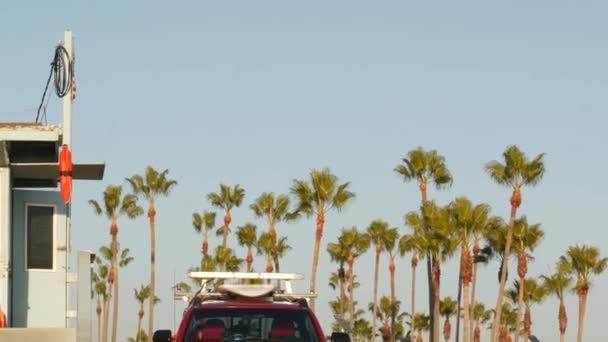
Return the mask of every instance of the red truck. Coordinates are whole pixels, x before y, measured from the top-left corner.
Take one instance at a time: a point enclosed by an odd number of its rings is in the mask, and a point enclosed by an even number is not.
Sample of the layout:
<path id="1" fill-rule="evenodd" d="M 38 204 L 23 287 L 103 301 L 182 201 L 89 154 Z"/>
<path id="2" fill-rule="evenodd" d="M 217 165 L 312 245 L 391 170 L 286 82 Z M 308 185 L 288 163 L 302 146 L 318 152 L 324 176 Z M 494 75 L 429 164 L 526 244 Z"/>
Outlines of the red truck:
<path id="1" fill-rule="evenodd" d="M 189 276 L 202 281 L 201 290 L 193 294 L 177 293 L 175 297 L 183 297 L 189 301 L 178 329 L 174 337 L 170 330 L 159 330 L 154 333 L 153 342 L 159 342 L 239 341 L 282 342 L 326 342 L 327 340 L 316 317 L 307 305 L 310 294 L 299 295 L 291 293 L 290 280 L 302 279 L 301 275 L 289 273 L 242 273 L 220 272 L 192 272 Z M 286 291 L 279 290 L 273 284 L 229 284 L 216 286 L 212 291 L 207 286 L 212 282 L 221 283 L 227 279 L 239 279 L 242 283 L 245 279 L 261 281 L 286 281 Z M 351 342 L 347 333 L 334 332 L 329 339 L 334 342 Z"/>

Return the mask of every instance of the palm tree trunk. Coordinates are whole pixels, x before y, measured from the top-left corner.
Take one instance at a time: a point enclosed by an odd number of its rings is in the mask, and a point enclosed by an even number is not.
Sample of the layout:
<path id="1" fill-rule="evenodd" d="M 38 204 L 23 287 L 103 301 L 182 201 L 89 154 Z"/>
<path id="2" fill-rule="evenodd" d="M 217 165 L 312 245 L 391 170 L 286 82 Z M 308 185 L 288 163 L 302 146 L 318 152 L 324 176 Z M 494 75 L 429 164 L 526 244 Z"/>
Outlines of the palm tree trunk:
<path id="1" fill-rule="evenodd" d="M 567 316 L 563 298 L 560 298 L 560 304 L 558 316 L 560 333 L 560 342 L 564 342 L 565 338 L 565 334 L 567 325 Z"/>
<path id="2" fill-rule="evenodd" d="M 107 342 L 108 333 L 109 319 L 109 313 L 110 303 L 112 295 L 113 285 L 112 283 L 109 283 L 108 295 L 104 303 L 103 316 L 103 325 L 102 340 L 103 342 Z"/>
<path id="3" fill-rule="evenodd" d="M 519 342 L 520 331 L 521 321 L 522 323 L 523 303 L 523 297 L 525 289 L 525 278 L 520 277 L 518 293 L 518 301 L 517 318 L 515 326 L 515 342 Z M 527 338 L 524 338 L 524 342 L 528 342 Z"/>
<path id="4" fill-rule="evenodd" d="M 116 338 L 118 321 L 118 316 L 119 290 L 118 281 L 119 283 L 118 267 L 116 267 L 116 270 L 114 284 L 114 288 L 113 293 L 114 291 L 113 304 L 113 315 L 111 342 L 116 342 Z"/>
<path id="5" fill-rule="evenodd" d="M 588 293 L 588 289 L 583 289 L 579 290 L 579 310 L 578 325 L 577 338 L 577 342 L 582 342 L 583 333 L 584 325 L 584 319 L 586 307 L 587 297 Z"/>
<path id="6" fill-rule="evenodd" d="M 414 318 L 416 313 L 415 308 L 415 295 L 416 275 L 417 261 L 417 256 L 415 252 L 414 252 L 411 263 L 412 269 L 412 277 L 411 298 L 411 331 L 413 335 L 415 332 L 415 323 Z"/>
<path id="7" fill-rule="evenodd" d="M 138 315 L 137 333 L 136 334 L 135 340 L 136 342 L 140 342 L 139 339 L 139 337 L 140 333 L 144 307 L 143 306 L 143 302 L 141 302 L 140 307 L 140 311 Z"/>
<path id="8" fill-rule="evenodd" d="M 354 282 L 353 267 L 353 263 L 352 259 L 348 261 L 349 267 L 349 272 L 350 270 L 349 279 L 349 325 L 353 330 L 354 328 Z"/>
<path id="9" fill-rule="evenodd" d="M 151 244 L 150 255 L 150 292 L 148 325 L 148 342 L 152 342 L 153 331 L 154 327 L 154 309 L 155 289 L 155 256 L 156 252 L 155 241 L 155 211 L 154 202 L 153 198 L 149 198 L 149 209 L 148 213 L 150 228 L 150 240 Z"/>
<path id="10" fill-rule="evenodd" d="M 530 309 L 529 307 L 526 307 L 526 309 L 524 321 L 524 342 L 527 342 L 531 329 L 531 323 L 532 325 Z M 517 341 L 517 337 L 516 335 L 516 339 Z"/>
<path id="11" fill-rule="evenodd" d="M 206 226 L 204 228 L 204 237 L 203 241 L 202 250 L 204 255 L 207 255 L 208 251 L 208 230 Z"/>
<path id="12" fill-rule="evenodd" d="M 340 267 L 338 277 L 340 285 L 340 312 L 341 318 L 344 318 L 345 310 L 344 306 L 346 297 L 345 292 L 345 288 L 344 269 L 343 264 L 341 264 Z"/>
<path id="13" fill-rule="evenodd" d="M 473 342 L 480 342 L 480 331 L 479 322 L 476 322 L 475 325 L 473 336 Z"/>
<path id="14" fill-rule="evenodd" d="M 231 221 L 231 217 L 230 210 L 226 210 L 225 216 L 224 219 L 224 225 L 222 241 L 222 246 L 225 248 L 227 245 L 227 240 L 229 225 Z"/>
<path id="15" fill-rule="evenodd" d="M 311 293 L 316 294 L 316 277 L 319 257 L 321 240 L 323 232 L 324 220 L 325 222 L 324 213 L 324 208 L 320 205 L 317 210 L 317 218 L 315 238 L 315 242 L 312 267 L 311 276 L 311 281 L 310 285 L 311 289 Z M 311 300 L 311 309 L 314 313 L 316 305 L 316 298 L 312 297 Z"/>
<path id="16" fill-rule="evenodd" d="M 98 342 L 102 342 L 102 335 L 101 316 L 101 305 L 98 300 L 97 305 L 96 311 L 97 315 L 97 326 Z"/>
<path id="17" fill-rule="evenodd" d="M 434 303 L 435 299 L 433 283 L 433 275 L 432 273 L 433 269 L 432 264 L 431 257 L 430 253 L 427 253 L 426 262 L 427 260 L 427 280 L 428 284 L 429 306 L 429 328 L 430 326 L 429 341 L 431 342 L 440 341 L 434 339 L 435 334 L 434 333 L 435 320 Z"/>
<path id="18" fill-rule="evenodd" d="M 479 242 L 476 238 L 473 251 L 473 257 L 472 264 L 473 262 L 472 275 L 472 288 L 471 292 L 470 313 L 470 317 L 474 316 L 473 315 L 474 308 L 476 304 L 476 288 L 477 276 L 478 264 L 476 261 L 479 251 Z M 470 331 L 473 331 L 475 322 L 471 319 L 470 322 Z M 472 342 L 466 340 L 463 342 Z M 472 341 L 473 336 L 471 336 Z"/>
<path id="19" fill-rule="evenodd" d="M 374 276 L 373 305 L 372 326 L 372 330 L 373 334 L 371 340 L 373 342 L 375 341 L 375 334 L 377 325 L 377 302 L 378 284 L 379 268 L 380 260 L 381 246 L 377 241 L 376 246 Z"/>
<path id="20" fill-rule="evenodd" d="M 469 289 L 470 285 L 466 282 L 464 282 L 463 287 L 464 313 L 463 311 L 464 316 L 463 323 L 463 340 L 465 341 L 469 341 L 470 339 L 470 327 L 469 322 L 471 321 L 470 312 L 471 312 L 469 304 Z"/>
<path id="21" fill-rule="evenodd" d="M 446 342 L 448 342 L 451 334 L 451 325 L 448 318 L 446 316 L 445 322 L 444 320 L 443 334 Z"/>
<path id="22" fill-rule="evenodd" d="M 437 256 L 433 256 L 432 261 L 433 263 L 432 267 L 433 271 L 433 293 L 434 297 L 433 302 L 433 311 L 434 315 L 433 328 L 433 336 L 434 341 L 440 341 L 440 330 L 439 326 L 440 320 L 439 321 L 440 313 L 440 263 Z"/>
<path id="23" fill-rule="evenodd" d="M 246 260 L 247 264 L 247 272 L 251 272 L 252 268 L 253 257 L 252 250 L 251 246 L 249 247 L 248 248 Z"/>
<path id="24" fill-rule="evenodd" d="M 495 317 L 492 326 L 491 341 L 495 342 L 498 333 L 501 316 L 501 310 L 503 302 L 504 291 L 506 284 L 506 276 L 510 254 L 515 219 L 518 207 L 521 202 L 521 196 L 518 183 L 517 183 L 511 197 L 511 209 L 509 225 L 504 253 L 502 263 L 502 269 L 499 287 L 495 309 Z"/>
<path id="25" fill-rule="evenodd" d="M 462 296 L 462 286 L 463 288 L 462 279 L 462 264 L 459 269 L 458 284 L 457 299 L 456 320 L 456 330 L 455 341 L 457 342 L 459 341 L 460 333 L 460 312 Z M 467 340 L 465 336 L 465 341 Z M 466 325 L 466 320 L 465 323 Z"/>
<path id="26" fill-rule="evenodd" d="M 391 330 L 390 341 L 395 342 L 395 327 L 396 313 L 397 315 L 396 308 L 395 279 L 395 264 L 394 259 L 392 256 L 389 265 L 390 279 L 391 301 Z"/>

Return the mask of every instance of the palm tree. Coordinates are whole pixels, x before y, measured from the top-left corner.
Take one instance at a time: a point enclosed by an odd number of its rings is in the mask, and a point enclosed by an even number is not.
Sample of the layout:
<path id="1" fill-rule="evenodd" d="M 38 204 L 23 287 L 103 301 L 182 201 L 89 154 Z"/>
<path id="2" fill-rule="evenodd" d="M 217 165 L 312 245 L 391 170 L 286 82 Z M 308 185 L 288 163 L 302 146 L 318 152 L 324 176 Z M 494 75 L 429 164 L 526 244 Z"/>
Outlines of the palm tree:
<path id="1" fill-rule="evenodd" d="M 227 247 L 218 246 L 215 251 L 214 264 L 219 267 L 220 270 L 224 270 L 230 272 L 237 272 L 240 268 L 240 267 L 244 260 L 237 257 L 232 249 Z"/>
<path id="2" fill-rule="evenodd" d="M 403 313 L 399 314 L 400 305 L 400 301 L 396 301 L 393 305 L 389 296 L 382 296 L 379 305 L 376 305 L 376 303 L 369 303 L 368 307 L 369 311 L 374 312 L 374 307 L 378 307 L 376 314 L 382 325 L 378 330 L 381 334 L 383 341 L 388 341 L 393 333 L 390 325 L 391 317 L 396 317 L 400 320 L 407 314 Z"/>
<path id="3" fill-rule="evenodd" d="M 297 200 L 297 204 L 296 213 L 304 213 L 309 217 L 316 213 L 316 227 L 311 276 L 311 292 L 316 294 L 316 276 L 318 264 L 321 241 L 325 220 L 326 213 L 333 209 L 340 210 L 355 197 L 354 193 L 348 190 L 350 183 L 348 182 L 338 185 L 338 177 L 331 173 L 329 169 L 326 168 L 320 171 L 313 169 L 310 173 L 310 186 L 308 181 L 304 180 L 294 180 L 290 191 Z M 312 297 L 311 304 L 311 310 L 315 310 L 316 299 Z"/>
<path id="4" fill-rule="evenodd" d="M 412 276 L 411 283 L 412 281 L 411 290 L 411 310 L 410 315 L 414 316 L 416 314 L 415 305 L 415 293 L 416 275 L 416 271 L 418 263 L 418 255 L 425 256 L 423 246 L 424 242 L 421 238 L 420 234 L 413 233 L 415 234 L 406 234 L 401 237 L 399 243 L 399 251 L 401 256 L 405 255 L 405 253 L 412 252 L 411 262 Z M 415 324 L 415 320 L 412 320 L 410 328 L 413 334 L 416 330 Z"/>
<path id="5" fill-rule="evenodd" d="M 237 237 L 239 245 L 247 248 L 247 255 L 246 259 L 247 267 L 247 272 L 251 272 L 252 268 L 253 259 L 253 255 L 252 251 L 255 246 L 257 242 L 257 225 L 250 223 L 244 225 L 237 228 Z"/>
<path id="6" fill-rule="evenodd" d="M 577 280 L 574 289 L 577 293 L 579 298 L 579 309 L 578 324 L 577 341 L 581 342 L 583 334 L 585 312 L 588 294 L 590 288 L 592 284 L 590 277 L 591 273 L 597 275 L 601 273 L 605 270 L 608 263 L 608 257 L 601 258 L 599 248 L 586 245 L 577 245 L 568 247 L 566 255 L 560 257 L 560 266 L 566 273 L 576 275 Z"/>
<path id="7" fill-rule="evenodd" d="M 396 264 L 395 266 L 396 247 L 399 237 L 398 228 L 389 228 L 383 238 L 383 244 L 385 248 L 389 255 L 389 268 L 390 280 L 391 302 L 394 306 L 396 302 L 395 283 L 395 272 Z M 391 332 L 390 341 L 393 342 L 395 341 L 395 336 L 396 332 L 395 325 L 396 318 L 394 315 L 391 319 Z M 394 309 L 393 312 L 395 314 L 398 312 Z"/>
<path id="8" fill-rule="evenodd" d="M 490 261 L 490 257 L 492 252 L 491 248 L 487 247 L 481 248 L 480 243 L 481 239 L 501 227 L 505 226 L 503 220 L 495 215 L 491 217 L 488 217 L 484 224 L 480 223 L 474 226 L 472 233 L 474 237 L 473 252 L 473 256 L 472 260 L 473 264 L 471 294 L 471 298 L 469 306 L 471 310 L 470 318 L 472 316 L 476 306 L 476 289 L 478 270 L 478 265 L 481 263 L 486 265 Z M 473 339 L 473 333 L 471 333 L 475 327 L 473 320 L 470 320 L 470 329 L 471 339 Z"/>
<path id="9" fill-rule="evenodd" d="M 416 342 L 423 342 L 423 333 L 424 331 L 428 331 L 430 327 L 430 316 L 423 313 L 417 313 L 412 317 L 411 322 L 411 327 L 415 326 L 416 328 Z M 412 331 L 414 331 L 413 328 Z M 414 341 L 413 338 L 412 341 Z"/>
<path id="10" fill-rule="evenodd" d="M 220 189 L 219 193 L 209 193 L 207 197 L 211 204 L 218 209 L 222 209 L 225 211 L 224 224 L 221 229 L 223 237 L 222 240 L 222 247 L 226 248 L 227 244 L 227 239 L 229 231 L 229 224 L 232 222 L 231 211 L 234 207 L 238 207 L 241 205 L 245 195 L 245 190 L 241 188 L 237 183 L 231 190 L 230 186 L 224 184 L 220 184 Z"/>
<path id="11" fill-rule="evenodd" d="M 562 269 L 558 267 L 557 271 L 548 276 L 542 275 L 541 277 L 544 282 L 544 287 L 546 288 L 548 293 L 555 295 L 559 300 L 560 304 L 559 306 L 558 317 L 560 336 L 560 341 L 565 342 L 565 335 L 567 324 L 567 315 L 564 303 L 564 296 L 565 290 L 571 286 L 572 278 Z"/>
<path id="12" fill-rule="evenodd" d="M 364 233 L 359 232 L 354 226 L 349 229 L 343 228 L 338 242 L 343 245 L 348 252 L 347 261 L 349 268 L 349 314 L 349 322 L 351 327 L 354 327 L 354 276 L 354 260 L 365 252 L 370 247 L 370 236 Z"/>
<path id="13" fill-rule="evenodd" d="M 145 198 L 148 202 L 148 216 L 150 228 L 150 297 L 155 299 L 155 266 L 156 246 L 155 233 L 156 227 L 155 223 L 156 211 L 155 201 L 158 196 L 168 196 L 171 190 L 178 182 L 168 178 L 169 171 L 166 169 L 160 173 L 151 166 L 147 166 L 145 170 L 144 176 L 139 175 L 135 175 L 127 179 L 131 186 L 134 193 Z M 148 341 L 151 342 L 154 328 L 154 303 L 151 301 L 149 305 Z"/>
<path id="14" fill-rule="evenodd" d="M 202 215 L 197 213 L 193 213 L 193 223 L 194 229 L 198 232 L 203 232 L 203 237 L 202 250 L 203 254 L 208 254 L 208 231 L 214 228 L 216 219 L 216 212 L 209 212 L 205 210 Z"/>
<path id="15" fill-rule="evenodd" d="M 428 182 L 433 182 L 437 189 L 449 188 L 454 180 L 445 162 L 445 157 L 438 154 L 436 150 L 425 151 L 421 146 L 408 152 L 407 157 L 402 159 L 403 163 L 396 167 L 395 171 L 401 175 L 405 181 L 417 181 L 419 186 L 423 205 L 427 200 L 427 186 Z M 432 262 L 431 258 L 427 258 L 427 277 L 429 292 L 430 324 L 432 329 L 431 342 L 439 342 L 439 320 L 434 318 L 439 315 L 439 306 L 433 302 L 439 297 L 433 293 L 432 278 Z"/>
<path id="16" fill-rule="evenodd" d="M 101 258 L 96 255 L 95 262 L 97 265 L 97 271 L 92 273 L 92 281 L 94 285 L 94 294 L 96 298 L 97 329 L 98 335 L 98 341 L 101 342 L 102 340 L 102 327 L 101 322 L 102 306 L 102 302 L 105 309 L 107 304 L 109 300 L 108 296 L 109 294 L 108 284 L 109 266 L 106 264 L 102 264 Z"/>
<path id="17" fill-rule="evenodd" d="M 265 272 L 270 273 L 274 271 L 273 262 L 273 250 L 275 243 L 272 237 L 269 233 L 265 232 L 260 235 L 258 242 L 256 246 L 258 255 L 266 255 L 266 263 Z M 270 280 L 267 282 L 270 283 Z"/>
<path id="18" fill-rule="evenodd" d="M 481 342 L 480 335 L 480 323 L 485 324 L 489 322 L 492 318 L 492 310 L 486 310 L 483 303 L 476 303 L 472 311 L 473 312 L 472 316 L 472 320 L 475 325 L 473 332 L 473 342 Z"/>
<path id="19" fill-rule="evenodd" d="M 465 197 L 458 197 L 450 204 L 449 209 L 455 226 L 457 230 L 457 237 L 461 244 L 459 291 L 461 282 L 464 299 L 464 308 L 463 337 L 465 342 L 470 342 L 470 330 L 473 324 L 470 324 L 471 306 L 469 302 L 469 287 L 473 277 L 473 261 L 471 256 L 469 244 L 472 235 L 475 233 L 479 234 L 487 228 L 490 208 L 487 204 L 483 204 L 473 205 L 471 201 Z M 460 315 L 457 315 L 457 332 L 459 325 L 459 319 Z M 460 296 L 458 299 L 458 307 L 460 307 Z"/>
<path id="20" fill-rule="evenodd" d="M 289 212 L 289 198 L 285 195 L 280 195 L 275 198 L 275 194 L 271 192 L 269 193 L 263 193 L 256 199 L 254 203 L 250 205 L 250 208 L 254 213 L 257 218 L 266 217 L 268 222 L 268 233 L 274 238 L 276 238 L 276 223 L 283 221 L 289 221 L 298 217 L 296 213 Z"/>
<path id="21" fill-rule="evenodd" d="M 108 332 L 110 315 L 110 309 L 111 301 L 113 294 L 113 282 L 110 282 L 113 254 L 111 245 L 109 246 L 101 246 L 99 249 L 99 254 L 105 259 L 106 263 L 104 266 L 106 267 L 106 273 L 104 278 L 106 285 L 107 292 L 105 294 L 102 312 L 103 312 L 102 326 L 101 341 L 106 342 L 108 339 Z M 97 257 L 97 261 L 98 265 L 102 265 L 102 259 L 99 257 Z"/>
<path id="22" fill-rule="evenodd" d="M 128 338 L 127 341 L 130 342 L 146 341 L 148 337 L 144 330 L 140 330 L 138 334 L 137 334 L 135 338 L 131 337 Z"/>
<path id="23" fill-rule="evenodd" d="M 117 250 L 118 218 L 121 216 L 125 216 L 131 219 L 135 218 L 143 213 L 143 209 L 137 205 L 137 197 L 133 195 L 129 194 L 122 196 L 122 186 L 117 186 L 109 185 L 103 193 L 103 209 L 99 202 L 92 199 L 88 201 L 97 215 L 105 215 L 110 221 L 111 248 L 113 256 L 118 256 Z M 113 289 L 113 304 L 114 308 L 113 313 L 112 341 L 116 341 L 116 337 L 118 318 L 118 304 L 119 300 L 118 281 L 118 275 L 117 262 L 115 257 L 111 261 L 111 267 L 108 281 Z"/>
<path id="24" fill-rule="evenodd" d="M 141 329 L 141 325 L 144 314 L 144 307 L 145 301 L 149 299 L 150 294 L 150 290 L 149 286 L 145 286 L 141 285 L 140 290 L 134 289 L 134 294 L 135 298 L 139 303 L 140 307 L 138 313 L 138 321 L 137 330 L 140 334 L 136 334 L 135 342 L 145 341 L 139 338 L 141 333 L 142 332 L 146 333 Z M 155 304 L 161 301 L 159 297 L 155 297 Z"/>
<path id="25" fill-rule="evenodd" d="M 541 303 L 544 299 L 547 293 L 546 288 L 537 282 L 536 279 L 525 279 L 525 286 L 524 301 L 525 305 L 524 326 L 524 341 L 528 341 L 528 337 L 530 336 L 532 323 L 531 312 L 530 308 L 533 304 L 537 304 Z M 516 334 L 519 332 L 516 330 Z"/>
<path id="26" fill-rule="evenodd" d="M 529 283 L 524 280 L 527 274 L 527 264 L 528 256 L 527 252 L 533 252 L 536 248 L 544 236 L 544 232 L 540 228 L 540 224 L 528 225 L 526 216 L 522 216 L 521 218 L 516 220 L 513 234 L 514 242 L 514 249 L 517 253 L 518 257 L 518 263 L 519 289 L 517 305 L 517 322 L 521 322 L 523 311 L 524 297 L 524 293 L 526 293 L 525 287 Z M 520 327 L 518 323 L 515 332 L 515 342 L 519 342 L 520 331 Z M 527 338 L 523 340 L 527 342 Z"/>
<path id="27" fill-rule="evenodd" d="M 344 315 L 345 292 L 346 272 L 343 265 L 347 262 L 348 255 L 348 251 L 346 247 L 339 240 L 335 243 L 328 243 L 327 248 L 331 260 L 337 262 L 339 266 L 337 273 L 332 273 L 332 277 L 329 285 L 335 289 L 335 284 L 339 284 L 339 291 L 340 295 L 339 297 L 340 309 L 335 314 L 339 314 L 343 319 Z M 332 278 L 335 274 L 335 280 Z"/>
<path id="28" fill-rule="evenodd" d="M 443 335 L 446 341 L 449 341 L 451 333 L 451 325 L 449 320 L 451 316 L 457 313 L 457 302 L 448 296 L 441 300 L 440 305 L 440 313 L 445 319 L 443 330 Z"/>
<path id="29" fill-rule="evenodd" d="M 435 297 L 433 301 L 433 310 L 439 313 L 435 316 L 439 317 L 440 291 L 440 266 L 441 262 L 447 260 L 455 251 L 460 241 L 454 238 L 455 232 L 449 208 L 445 207 L 439 208 L 434 201 L 427 201 L 422 205 L 420 213 L 413 211 L 406 215 L 406 224 L 414 229 L 415 234 L 419 234 L 422 244 L 422 248 L 427 256 L 431 258 L 432 262 L 432 279 L 431 286 L 433 287 L 432 292 Z M 432 334 L 436 334 L 433 328 Z M 440 341 L 438 335 L 436 341 Z M 435 321 L 439 323 L 439 318 Z"/>
<path id="30" fill-rule="evenodd" d="M 501 309 L 501 319 L 498 338 L 498 342 L 507 342 L 511 341 L 510 331 L 511 332 L 515 330 L 514 326 L 517 324 L 517 314 L 514 310 L 509 303 L 504 303 Z M 514 297 L 511 299 L 514 303 L 516 300 L 516 293 L 513 293 Z"/>
<path id="31" fill-rule="evenodd" d="M 275 266 L 276 273 L 280 272 L 280 259 L 282 259 L 286 253 L 287 252 L 292 249 L 287 243 L 287 238 L 288 237 L 284 236 L 283 237 L 279 237 L 274 246 L 273 253 L 273 258 Z M 281 282 L 277 281 L 278 286 L 280 287 L 280 283 Z"/>
<path id="32" fill-rule="evenodd" d="M 377 219 L 372 222 L 367 228 L 367 232 L 371 239 L 375 244 L 375 256 L 374 279 L 373 299 L 373 303 L 377 306 L 378 300 L 377 298 L 378 294 L 378 281 L 380 262 L 380 257 L 381 253 L 384 249 L 384 237 L 387 233 L 388 229 L 388 223 L 385 221 Z M 378 308 L 374 306 L 372 314 L 372 330 L 375 331 L 377 326 L 376 321 Z M 372 342 L 375 341 L 375 336 L 372 336 Z"/>
<path id="33" fill-rule="evenodd" d="M 493 161 L 486 164 L 485 169 L 493 180 L 500 185 L 511 187 L 513 191 L 510 199 L 511 211 L 507 236 L 505 245 L 501 276 L 495 309 L 496 315 L 492 327 L 492 341 L 496 340 L 500 318 L 502 312 L 501 310 L 506 282 L 507 262 L 510 256 L 510 251 L 515 221 L 517 210 L 522 202 L 521 189 L 522 186 L 533 186 L 539 183 L 544 174 L 545 168 L 543 159 L 544 153 L 539 154 L 531 160 L 515 145 L 512 145 L 507 147 L 503 154 L 504 164 L 497 161 Z"/>

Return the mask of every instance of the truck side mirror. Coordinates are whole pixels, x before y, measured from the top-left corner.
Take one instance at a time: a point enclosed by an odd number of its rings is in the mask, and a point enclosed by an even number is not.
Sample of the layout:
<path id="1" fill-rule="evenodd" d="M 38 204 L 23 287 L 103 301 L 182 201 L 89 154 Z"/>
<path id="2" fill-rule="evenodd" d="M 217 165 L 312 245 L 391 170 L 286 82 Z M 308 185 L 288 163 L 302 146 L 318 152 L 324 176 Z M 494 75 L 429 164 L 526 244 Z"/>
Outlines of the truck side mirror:
<path id="1" fill-rule="evenodd" d="M 159 330 L 155 331 L 152 338 L 153 342 L 171 342 L 172 340 L 172 334 L 171 330 Z"/>
<path id="2" fill-rule="evenodd" d="M 334 342 L 351 342 L 350 336 L 346 333 L 342 332 L 333 332 L 331 336 L 331 341 Z"/>

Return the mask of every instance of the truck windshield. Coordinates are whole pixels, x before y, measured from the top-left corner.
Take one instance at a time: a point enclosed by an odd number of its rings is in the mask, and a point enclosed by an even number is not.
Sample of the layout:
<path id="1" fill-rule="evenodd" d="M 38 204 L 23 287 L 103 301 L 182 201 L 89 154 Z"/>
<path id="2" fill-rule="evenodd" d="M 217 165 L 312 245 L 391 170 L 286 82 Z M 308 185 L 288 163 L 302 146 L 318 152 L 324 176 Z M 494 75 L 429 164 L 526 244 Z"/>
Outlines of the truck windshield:
<path id="1" fill-rule="evenodd" d="M 320 342 L 314 325 L 307 311 L 295 310 L 260 309 L 248 308 L 208 309 L 195 310 L 192 315 L 185 334 L 185 342 L 212 341 L 270 341 L 303 342 Z"/>

